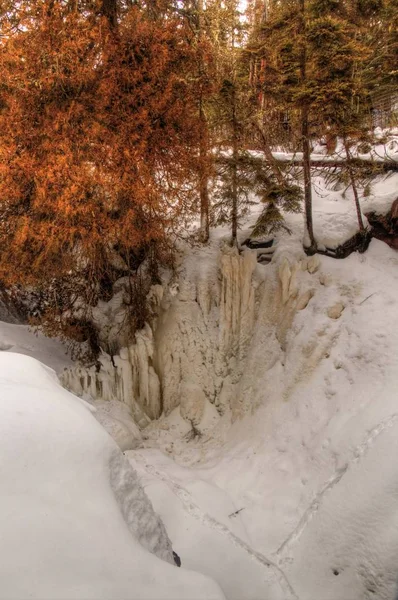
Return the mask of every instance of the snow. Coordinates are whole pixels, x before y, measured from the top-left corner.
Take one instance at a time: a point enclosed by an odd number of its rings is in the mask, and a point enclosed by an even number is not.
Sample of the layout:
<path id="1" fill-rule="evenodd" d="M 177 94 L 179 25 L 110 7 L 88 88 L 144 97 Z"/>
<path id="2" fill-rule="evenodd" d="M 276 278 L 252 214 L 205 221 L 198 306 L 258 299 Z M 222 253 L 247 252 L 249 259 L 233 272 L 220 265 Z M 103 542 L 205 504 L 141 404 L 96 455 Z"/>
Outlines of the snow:
<path id="1" fill-rule="evenodd" d="M 313 175 L 313 212 L 314 234 L 320 248 L 334 248 L 350 239 L 358 230 L 358 220 L 352 191 L 349 187 L 343 196 L 342 191 L 335 191 L 326 184 L 323 175 Z M 378 176 L 372 184 L 369 196 L 363 197 L 363 190 L 359 189 L 362 214 L 364 225 L 368 225 L 365 214 L 372 212 L 383 215 L 389 211 L 393 202 L 398 196 L 398 173 L 391 173 L 387 175 Z M 303 216 L 287 214 L 286 218 L 288 225 L 292 228 L 296 235 L 303 235 Z"/>
<path id="2" fill-rule="evenodd" d="M 302 251 L 303 215 L 286 215 L 292 234 L 278 236 L 270 264 L 257 264 L 257 251 L 238 252 L 225 246 L 229 231 L 221 228 L 213 231 L 209 245 L 189 248 L 182 254 L 177 274 L 159 294 L 159 312 L 154 324 L 141 332 L 136 343 L 113 358 L 102 356 L 103 369 L 99 374 L 76 367 L 66 370 L 61 379 L 97 406 L 97 416 L 127 454 L 185 566 L 216 581 L 230 600 L 289 600 L 388 600 L 396 595 L 398 578 L 396 559 L 398 552 L 398 469 L 394 460 L 398 436 L 398 254 L 384 243 L 373 239 L 367 252 L 338 261 L 324 256 L 307 258 Z M 314 181 L 314 227 L 320 244 L 333 248 L 358 231 L 352 194 L 330 190 L 320 175 Z M 398 175 L 378 177 L 369 197 L 361 199 L 362 211 L 387 212 L 398 191 Z M 79 493 L 80 499 L 93 490 L 97 502 L 109 484 L 109 475 L 101 490 L 90 465 L 90 485 Z M 198 598 L 217 597 L 218 590 L 207 578 L 194 585 Z M 124 525 L 129 522 L 128 493 L 118 497 Z M 102 443 L 85 449 L 84 460 L 95 461 Z M 116 465 L 112 486 L 122 488 L 120 474 L 128 467 Z M 246 238 L 255 219 L 254 212 L 240 233 L 240 242 Z M 177 586 L 182 569 L 174 570 L 167 581 Z M 75 442 L 90 444 L 90 434 L 72 437 Z M 73 513 L 83 522 L 79 506 Z M 85 405 L 77 405 L 88 416 Z"/>
<path id="3" fill-rule="evenodd" d="M 0 321 L 0 351 L 12 352 L 34 357 L 59 373 L 62 369 L 71 367 L 73 363 L 67 355 L 65 346 L 62 345 L 59 340 L 46 338 L 40 331 L 34 332 L 32 329 L 25 325 Z"/>
<path id="4" fill-rule="evenodd" d="M 358 230 L 358 221 L 355 204 L 349 194 L 347 198 L 342 198 L 341 192 L 337 192 L 326 190 L 323 184 L 322 178 L 318 176 L 315 180 L 313 203 L 314 201 L 314 235 L 321 245 L 328 248 L 334 248 L 343 243 L 355 235 Z M 366 217 L 362 216 L 365 227 L 367 224 Z"/>
<path id="5" fill-rule="evenodd" d="M 387 128 L 383 129 L 378 127 L 373 130 L 373 140 L 369 145 L 369 152 L 363 152 L 360 144 L 355 144 L 350 149 L 352 157 L 364 160 L 371 160 L 377 162 L 383 162 L 388 161 L 393 163 L 398 161 L 398 128 Z M 312 144 L 311 161 L 316 162 L 334 162 L 343 161 L 347 158 L 343 142 L 338 137 L 335 150 L 332 154 L 328 154 L 327 146 L 325 140 L 314 140 Z M 302 160 L 302 152 L 287 152 L 278 150 L 273 152 L 273 156 L 279 160 L 289 162 Z"/>
<path id="6" fill-rule="evenodd" d="M 246 356 L 242 377 L 229 399 L 235 398 L 243 417 L 227 428 L 221 416 L 215 430 L 201 438 L 178 438 L 177 410 L 147 429 L 147 448 L 128 452 L 129 460 L 143 475 L 147 492 L 173 534 L 177 550 L 189 565 L 217 579 L 230 599 L 249 598 L 347 599 L 392 598 L 397 584 L 396 558 L 398 551 L 398 468 L 390 457 L 395 456 L 398 421 L 397 383 L 398 311 L 398 257 L 395 251 L 375 239 L 365 255 L 354 254 L 341 262 L 322 256 L 317 269 L 311 264 L 311 272 L 296 271 L 297 280 L 311 283 L 313 294 L 306 307 L 295 314 L 285 337 L 284 348 L 271 336 L 265 303 L 260 304 L 251 346 Z M 329 317 L 328 310 L 340 303 L 344 307 L 338 319 Z M 243 595 L 242 582 L 250 583 L 250 591 Z M 148 448 L 158 445 L 169 457 Z M 258 268 L 270 274 L 273 265 Z"/>
<path id="7" fill-rule="evenodd" d="M 398 179 L 397 174 L 394 173 L 393 175 L 380 177 L 373 183 L 370 196 L 362 201 L 362 205 L 364 213 L 375 212 L 378 214 L 385 215 L 391 209 L 391 205 L 398 196 Z"/>
<path id="8" fill-rule="evenodd" d="M 22 355 L 2 352 L 0 356 L 0 436 L 1 442 L 0 467 L 2 491 L 0 498 L 0 577 L 1 583 L 0 598 L 78 599 L 122 598 L 140 600 L 190 598 L 205 599 L 220 599 L 224 596 L 217 585 L 203 576 L 174 566 L 171 545 L 165 529 L 140 485 L 136 474 L 115 444 L 92 416 L 88 405 L 60 387 L 54 372 L 33 359 Z"/>
<path id="9" fill-rule="evenodd" d="M 388 455 L 394 456 L 397 419 L 398 327 L 398 257 L 395 251 L 374 239 L 365 255 L 354 254 L 340 262 L 327 257 L 305 260 L 301 252 L 302 225 L 296 215 L 290 219 L 294 235 L 279 240 L 272 264 L 257 267 L 255 277 L 264 278 L 264 283 L 257 283 L 256 320 L 240 377 L 236 377 L 236 366 L 231 361 L 229 374 L 225 374 L 222 389 L 228 389 L 226 402 L 243 416 L 230 427 L 228 410 L 202 438 L 190 438 L 178 417 L 178 409 L 146 429 L 144 446 L 160 448 L 175 461 L 147 449 L 128 452 L 131 463 L 147 473 L 147 491 L 173 532 L 183 556 L 203 572 L 217 578 L 230 598 L 242 598 L 241 580 L 252 583 L 253 597 L 319 599 L 393 598 L 398 577 L 395 562 L 398 549 L 398 526 L 396 502 L 398 471 Z M 322 192 L 316 196 L 317 214 L 324 222 L 317 229 L 322 242 L 329 244 L 330 226 L 335 226 L 335 241 L 340 243 L 349 236 L 343 215 L 351 200 L 333 192 L 332 199 Z M 396 176 L 378 181 L 373 193 L 374 206 L 396 193 Z M 299 310 L 293 314 L 280 310 L 285 289 L 287 307 L 298 287 Z M 210 265 L 202 264 L 215 259 L 202 253 L 202 262 L 196 255 L 195 264 L 211 273 Z M 282 295 L 275 300 L 276 288 L 265 288 L 279 275 Z M 230 538 L 230 551 L 225 555 L 225 540 Z M 191 539 L 200 540 L 204 541 L 192 547 Z M 213 562 L 220 566 L 215 576 Z"/>
<path id="10" fill-rule="evenodd" d="M 134 421 L 132 413 L 126 404 L 115 400 L 95 400 L 89 401 L 95 410 L 94 416 L 109 434 L 117 443 L 121 450 L 128 450 L 140 445 L 142 438 L 141 432 L 138 426 Z"/>

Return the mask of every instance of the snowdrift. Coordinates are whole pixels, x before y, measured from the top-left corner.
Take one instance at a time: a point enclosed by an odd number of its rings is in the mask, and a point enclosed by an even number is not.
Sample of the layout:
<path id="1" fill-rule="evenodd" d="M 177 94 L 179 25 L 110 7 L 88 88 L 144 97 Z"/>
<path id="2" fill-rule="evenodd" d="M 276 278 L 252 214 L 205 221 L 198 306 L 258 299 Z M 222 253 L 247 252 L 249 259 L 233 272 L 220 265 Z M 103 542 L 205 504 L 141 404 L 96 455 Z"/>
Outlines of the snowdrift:
<path id="1" fill-rule="evenodd" d="M 165 599 L 223 599 L 223 594 L 215 583 L 203 576 L 174 566 L 171 544 L 165 529 L 142 488 L 136 474 L 114 442 L 92 416 L 88 405 L 60 387 L 53 371 L 28 356 L 0 352 L 0 541 L 0 598 L 7 599 L 35 598 L 39 600 L 72 599 L 93 600 L 115 598 L 142 600 Z"/>

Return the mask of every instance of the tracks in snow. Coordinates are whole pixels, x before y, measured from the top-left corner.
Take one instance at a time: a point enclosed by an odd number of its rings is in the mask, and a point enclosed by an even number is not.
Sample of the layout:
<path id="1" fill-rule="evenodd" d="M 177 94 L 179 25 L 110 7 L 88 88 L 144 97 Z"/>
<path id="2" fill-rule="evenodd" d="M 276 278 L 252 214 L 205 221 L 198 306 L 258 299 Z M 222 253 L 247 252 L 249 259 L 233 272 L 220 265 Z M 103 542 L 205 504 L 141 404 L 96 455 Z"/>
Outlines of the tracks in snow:
<path id="1" fill-rule="evenodd" d="M 228 538 L 235 546 L 240 548 L 252 559 L 268 569 L 272 569 L 274 575 L 277 579 L 285 595 L 286 600 L 299 600 L 299 599 L 283 570 L 274 562 L 261 553 L 254 550 L 244 541 L 237 536 L 226 526 L 201 509 L 195 502 L 189 492 L 165 473 L 158 470 L 152 465 L 148 463 L 144 456 L 137 451 L 134 451 L 134 456 L 147 472 L 157 479 L 163 481 L 178 498 L 187 512 L 196 519 L 200 521 L 207 526 Z"/>
<path id="2" fill-rule="evenodd" d="M 337 485 L 352 466 L 359 462 L 362 457 L 372 445 L 376 438 L 395 424 L 398 420 L 398 413 L 394 413 L 372 428 L 363 442 L 354 449 L 351 459 L 342 467 L 336 470 L 333 476 L 324 484 L 302 516 L 296 527 L 275 552 L 277 562 L 273 561 L 261 553 L 253 549 L 244 541 L 237 536 L 226 526 L 201 509 L 195 502 L 189 492 L 166 474 L 147 462 L 146 458 L 138 451 L 134 451 L 134 455 L 137 460 L 149 474 L 165 483 L 178 498 L 187 512 L 196 519 L 225 536 L 237 547 L 241 548 L 249 557 L 268 569 L 272 569 L 273 573 L 285 594 L 286 600 L 299 600 L 287 576 L 278 563 L 284 560 L 286 551 L 299 539 L 306 527 L 318 511 L 325 495 Z"/>
<path id="3" fill-rule="evenodd" d="M 279 559 L 283 555 L 288 548 L 298 540 L 306 527 L 320 507 L 324 496 L 334 487 L 339 483 L 342 478 L 351 467 L 358 462 L 370 447 L 378 436 L 386 430 L 393 426 L 398 419 L 398 413 L 394 413 L 382 421 L 371 430 L 365 440 L 358 446 L 354 450 L 352 458 L 343 466 L 336 470 L 335 474 L 327 481 L 316 495 L 310 505 L 306 510 L 295 528 L 284 541 L 277 550 L 275 554 Z"/>

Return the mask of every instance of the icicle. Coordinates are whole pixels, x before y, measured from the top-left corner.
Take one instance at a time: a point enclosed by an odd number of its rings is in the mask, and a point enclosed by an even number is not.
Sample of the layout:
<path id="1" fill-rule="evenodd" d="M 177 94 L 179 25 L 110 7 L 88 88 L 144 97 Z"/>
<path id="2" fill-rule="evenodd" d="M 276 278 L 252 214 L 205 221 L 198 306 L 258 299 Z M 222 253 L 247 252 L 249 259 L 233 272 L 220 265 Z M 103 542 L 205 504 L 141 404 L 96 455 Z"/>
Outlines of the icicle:
<path id="1" fill-rule="evenodd" d="M 300 289 L 302 278 L 319 269 L 319 264 L 309 259 L 299 262 L 303 257 L 275 254 L 272 266 L 268 267 L 266 278 L 259 287 L 256 272 L 257 262 L 256 252 L 249 249 L 240 254 L 236 248 L 226 246 L 221 249 L 218 273 L 214 263 L 189 263 L 181 273 L 178 293 L 174 284 L 164 290 L 159 286 L 152 289 L 152 299 L 159 312 L 151 327 L 147 325 L 135 335 L 135 342 L 112 357 L 104 353 L 100 356 L 100 369 L 77 367 L 65 371 L 61 377 L 64 385 L 80 396 L 89 395 L 94 399 L 109 401 L 116 400 L 125 404 L 129 407 L 137 424 L 142 427 L 179 406 L 183 417 L 197 426 L 203 416 L 205 408 L 210 403 L 224 410 L 228 403 L 241 409 L 250 399 L 250 381 L 251 363 L 259 358 L 253 355 L 253 336 L 260 335 L 267 338 L 267 355 L 261 357 L 261 363 L 266 370 L 274 365 L 284 347 L 287 333 L 297 310 L 304 310 L 314 292 Z M 240 380 L 248 382 L 240 389 Z"/>

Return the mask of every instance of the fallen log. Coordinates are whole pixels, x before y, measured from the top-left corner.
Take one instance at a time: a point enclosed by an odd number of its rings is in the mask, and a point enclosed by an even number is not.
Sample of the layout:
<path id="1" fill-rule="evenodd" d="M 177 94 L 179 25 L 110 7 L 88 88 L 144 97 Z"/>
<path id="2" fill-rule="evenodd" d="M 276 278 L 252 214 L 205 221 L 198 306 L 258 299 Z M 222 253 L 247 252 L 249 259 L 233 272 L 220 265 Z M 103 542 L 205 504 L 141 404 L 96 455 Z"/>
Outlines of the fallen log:
<path id="1" fill-rule="evenodd" d="M 354 166 L 361 166 L 363 167 L 368 166 L 375 169 L 375 171 L 386 172 L 398 172 L 398 161 L 373 161 L 362 159 L 352 159 L 351 164 Z M 343 160 L 311 160 L 310 163 L 311 168 L 338 168 L 347 164 L 347 161 Z M 286 159 L 275 157 L 275 161 L 281 163 L 291 164 L 299 166 L 303 166 L 303 161 L 300 159 Z"/>
<path id="2" fill-rule="evenodd" d="M 338 259 L 344 259 L 354 252 L 364 253 L 368 248 L 371 240 L 373 236 L 371 231 L 367 229 L 363 232 L 359 231 L 357 233 L 344 243 L 334 248 L 316 249 L 316 253 Z M 311 255 L 315 252 L 310 248 L 304 248 L 307 255 Z"/>

